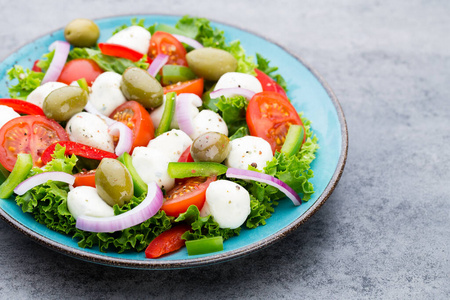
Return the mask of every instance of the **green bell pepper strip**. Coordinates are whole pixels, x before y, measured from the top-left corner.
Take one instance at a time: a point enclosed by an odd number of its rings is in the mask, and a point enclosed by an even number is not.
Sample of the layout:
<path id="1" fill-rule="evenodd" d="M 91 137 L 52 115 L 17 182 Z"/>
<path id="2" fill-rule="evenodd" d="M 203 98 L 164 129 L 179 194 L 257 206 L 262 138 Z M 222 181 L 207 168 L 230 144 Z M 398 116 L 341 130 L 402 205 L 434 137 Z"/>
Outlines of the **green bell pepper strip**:
<path id="1" fill-rule="evenodd" d="M 226 173 L 228 167 L 219 163 L 209 162 L 170 162 L 168 165 L 168 173 L 171 178 L 176 178 L 199 177 L 205 177 L 216 176 L 221 175 Z"/>
<path id="2" fill-rule="evenodd" d="M 87 82 L 85 78 L 80 78 L 82 79 L 78 79 L 77 82 L 80 87 L 88 93 L 89 93 L 89 87 Z"/>
<path id="3" fill-rule="evenodd" d="M 221 251 L 223 250 L 223 240 L 222 236 L 215 236 L 217 237 L 206 238 L 195 240 L 190 240 L 185 242 L 186 247 L 187 249 L 188 255 L 197 255 L 204 254 Z"/>
<path id="4" fill-rule="evenodd" d="M 13 169 L 11 173 L 8 177 L 0 186 L 0 198 L 4 199 L 8 198 L 12 195 L 14 190 L 21 182 L 25 180 L 33 165 L 32 158 L 30 154 L 22 153 L 18 154 L 16 162 Z"/>
<path id="5" fill-rule="evenodd" d="M 147 193 L 148 189 L 148 186 L 142 179 L 138 174 L 136 170 L 132 164 L 132 159 L 130 155 L 126 152 L 124 153 L 118 157 L 118 160 L 123 163 L 130 173 L 132 177 L 133 182 L 134 186 L 134 195 L 137 197 L 141 196 L 143 193 Z"/>
<path id="6" fill-rule="evenodd" d="M 175 92 L 171 92 L 166 94 L 166 100 L 163 113 L 159 124 L 155 132 L 155 136 L 158 136 L 170 130 L 170 126 L 175 113 L 176 94 Z"/>
<path id="7" fill-rule="evenodd" d="M 0 184 L 2 184 L 8 177 L 10 173 L 7 169 L 3 167 L 4 166 L 0 164 Z"/>
<path id="8" fill-rule="evenodd" d="M 190 80 L 197 78 L 196 76 L 190 68 L 184 66 L 176 65 L 164 65 L 162 69 L 162 84 L 165 85 L 169 85 Z"/>
<path id="9" fill-rule="evenodd" d="M 300 125 L 291 125 L 289 128 L 285 141 L 280 151 L 280 152 L 285 154 L 288 156 L 295 155 L 301 148 L 303 140 L 304 134 L 304 130 L 302 126 Z"/>

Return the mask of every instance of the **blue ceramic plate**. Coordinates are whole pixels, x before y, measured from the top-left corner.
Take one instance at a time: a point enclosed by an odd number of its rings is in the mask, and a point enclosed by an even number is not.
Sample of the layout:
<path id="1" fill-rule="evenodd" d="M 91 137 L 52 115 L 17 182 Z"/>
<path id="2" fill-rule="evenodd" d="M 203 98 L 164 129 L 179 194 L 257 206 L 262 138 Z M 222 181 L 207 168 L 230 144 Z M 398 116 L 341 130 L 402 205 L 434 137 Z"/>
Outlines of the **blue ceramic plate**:
<path id="1" fill-rule="evenodd" d="M 304 112 L 305 116 L 311 120 L 314 133 L 318 136 L 320 148 L 312 165 L 315 175 L 312 181 L 316 191 L 311 200 L 295 208 L 289 199 L 282 200 L 271 218 L 267 220 L 267 224 L 251 230 L 242 230 L 240 235 L 226 241 L 222 252 L 196 256 L 188 256 L 185 249 L 156 260 L 146 259 L 144 253 L 131 252 L 123 254 L 101 252 L 96 249 L 83 249 L 77 246 L 77 241 L 68 236 L 53 231 L 38 223 L 28 214 L 23 213 L 12 199 L 0 199 L 0 216 L 11 225 L 36 241 L 54 250 L 81 259 L 102 264 L 131 268 L 156 269 L 184 268 L 215 263 L 237 258 L 272 244 L 285 236 L 304 222 L 323 204 L 333 191 L 342 173 L 346 160 L 348 139 L 345 119 L 337 99 L 321 77 L 299 58 L 294 56 L 279 46 L 261 37 L 238 28 L 222 24 L 212 22 L 213 26 L 225 31 L 228 42 L 239 39 L 247 54 L 254 56 L 257 52 L 270 59 L 272 64 L 279 67 L 279 72 L 287 81 L 289 89 L 288 95 L 297 110 Z M 0 97 L 8 97 L 6 71 L 16 64 L 31 68 L 34 61 L 47 51 L 49 45 L 56 40 L 64 40 L 63 29 L 46 35 L 23 47 L 5 59 L 0 65 Z M 105 41 L 117 26 L 130 23 L 131 16 L 102 19 L 96 21 L 101 31 L 100 42 Z M 138 17 L 146 19 L 146 26 L 157 22 L 174 26 L 179 17 L 160 15 L 147 15 Z"/>

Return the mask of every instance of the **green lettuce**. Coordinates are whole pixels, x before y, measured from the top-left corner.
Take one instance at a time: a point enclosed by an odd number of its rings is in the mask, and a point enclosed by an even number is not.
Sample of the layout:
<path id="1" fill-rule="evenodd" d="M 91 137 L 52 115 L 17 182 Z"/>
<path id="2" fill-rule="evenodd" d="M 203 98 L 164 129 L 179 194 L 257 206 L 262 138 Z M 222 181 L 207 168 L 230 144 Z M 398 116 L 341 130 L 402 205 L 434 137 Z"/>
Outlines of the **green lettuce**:
<path id="1" fill-rule="evenodd" d="M 26 100 L 27 96 L 35 89 L 40 86 L 41 82 L 44 77 L 44 73 L 40 72 L 35 72 L 28 69 L 24 70 L 22 66 L 16 65 L 7 71 L 8 76 L 10 80 L 17 80 L 17 83 L 10 86 L 9 89 L 9 93 L 11 98 Z"/>
<path id="2" fill-rule="evenodd" d="M 48 69 L 52 60 L 54 56 L 55 50 L 52 51 L 48 53 L 43 54 L 41 59 L 38 61 L 37 66 L 43 70 L 43 72 L 47 72 L 45 71 L 48 70 Z"/>
<path id="3" fill-rule="evenodd" d="M 279 74 L 271 74 L 279 69 L 277 68 L 279 67 L 271 66 L 270 65 L 270 61 L 262 56 L 261 54 L 257 53 L 256 54 L 257 64 L 257 68 L 269 76 L 274 80 L 286 91 L 288 91 L 287 84 L 287 83 L 283 77 Z"/>
<path id="4" fill-rule="evenodd" d="M 220 114 L 227 125 L 230 137 L 234 134 L 241 128 L 247 128 L 246 117 L 246 112 L 248 101 L 245 97 L 241 96 L 235 96 L 227 98 L 228 97 L 221 96 L 217 103 L 215 104 L 218 109 L 219 114 Z"/>

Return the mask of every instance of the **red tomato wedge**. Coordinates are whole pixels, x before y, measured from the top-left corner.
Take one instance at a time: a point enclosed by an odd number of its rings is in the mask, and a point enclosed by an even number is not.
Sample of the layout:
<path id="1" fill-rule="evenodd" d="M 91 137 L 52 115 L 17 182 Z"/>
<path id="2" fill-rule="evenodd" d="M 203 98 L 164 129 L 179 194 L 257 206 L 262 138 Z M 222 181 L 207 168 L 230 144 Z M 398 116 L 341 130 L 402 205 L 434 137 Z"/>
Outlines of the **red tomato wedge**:
<path id="1" fill-rule="evenodd" d="M 39 60 L 36 60 L 33 65 L 32 70 L 32 71 L 37 72 L 42 72 L 42 69 L 36 65 L 39 63 Z"/>
<path id="2" fill-rule="evenodd" d="M 64 128 L 55 121 L 42 116 L 32 115 L 27 116 L 22 116 L 11 120 L 2 126 L 0 130 L 0 162 L 9 172 L 13 169 L 19 153 L 31 153 L 34 166 L 39 167 L 45 165 L 41 157 L 44 151 L 52 144 L 59 141 L 68 141 L 69 137 Z"/>
<path id="3" fill-rule="evenodd" d="M 4 105 L 10 107 L 20 114 L 34 115 L 38 115 L 45 116 L 45 115 L 42 109 L 38 106 L 32 103 L 24 101 L 25 100 L 15 99 L 10 99 L 2 98 L 4 99 L 0 99 L 0 105 Z"/>
<path id="4" fill-rule="evenodd" d="M 142 105 L 135 101 L 128 101 L 118 107 L 111 113 L 110 118 L 123 123 L 131 129 L 133 133 L 133 142 L 132 147 L 130 153 L 135 147 L 142 146 L 147 146 L 150 140 L 154 138 L 154 127 L 149 113 Z"/>
<path id="5" fill-rule="evenodd" d="M 173 64 L 185 66 L 187 67 L 188 65 L 185 57 L 187 52 L 182 44 L 174 36 L 167 32 L 157 31 L 151 37 L 149 50 L 148 55 L 152 60 L 159 54 L 164 54 L 169 55 L 169 59 L 167 64 Z"/>
<path id="6" fill-rule="evenodd" d="M 269 76 L 263 72 L 257 69 L 253 70 L 257 73 L 256 77 L 260 82 L 264 91 L 273 91 L 278 93 L 286 97 L 287 99 L 287 95 L 284 89 L 275 81 Z"/>
<path id="7" fill-rule="evenodd" d="M 185 232 L 190 230 L 192 228 L 186 224 L 183 224 L 172 227 L 170 230 L 165 231 L 155 238 L 149 245 L 145 251 L 146 258 L 157 258 L 165 254 L 173 252 L 180 249 L 185 245 L 185 241 L 181 237 Z"/>
<path id="8" fill-rule="evenodd" d="M 83 144 L 75 142 L 69 141 L 59 141 L 61 142 L 56 142 L 48 146 L 42 154 L 42 162 L 45 164 L 52 160 L 51 156 L 53 153 L 57 144 L 58 144 L 66 148 L 65 151 L 65 155 L 73 155 L 80 156 L 91 159 L 100 160 L 104 158 L 111 158 L 116 159 L 118 156 L 114 153 L 106 151 L 96 148 Z"/>
<path id="9" fill-rule="evenodd" d="M 271 146 L 274 153 L 277 149 L 279 151 L 283 145 L 290 125 L 294 124 L 304 126 L 297 112 L 287 98 L 276 92 L 262 92 L 254 95 L 249 102 L 246 115 L 247 124 L 251 135 L 260 137 L 267 141 Z M 303 142 L 305 141 L 306 136 L 305 134 Z"/>
<path id="10" fill-rule="evenodd" d="M 95 187 L 95 174 L 96 170 L 91 170 L 83 172 L 74 174 L 75 180 L 73 185 L 74 187 L 81 186 L 88 186 Z"/>
<path id="11" fill-rule="evenodd" d="M 62 70 L 60 75 L 57 81 L 70 85 L 74 81 L 84 78 L 90 87 L 95 80 L 103 71 L 94 60 L 88 59 L 75 59 L 66 63 Z"/>
<path id="12" fill-rule="evenodd" d="M 178 95 L 182 93 L 192 93 L 197 95 L 200 97 L 202 97 L 204 85 L 204 81 L 202 77 L 197 79 L 191 80 L 183 82 L 179 82 L 175 84 L 169 85 L 164 87 L 164 94 L 171 92 L 175 92 Z"/>
<path id="13" fill-rule="evenodd" d="M 184 213 L 191 205 L 196 205 L 200 211 L 203 206 L 205 201 L 205 196 L 206 190 L 210 183 L 216 180 L 216 175 L 211 177 L 196 177 L 188 178 L 184 180 L 177 183 L 175 187 L 168 191 L 166 195 L 164 204 L 162 205 L 161 210 L 165 211 L 167 215 L 177 217 L 180 213 Z"/>
<path id="14" fill-rule="evenodd" d="M 106 55 L 124 58 L 130 60 L 134 62 L 139 61 L 144 56 L 143 54 L 132 49 L 121 45 L 115 44 L 103 43 L 99 43 L 98 45 L 101 52 Z"/>

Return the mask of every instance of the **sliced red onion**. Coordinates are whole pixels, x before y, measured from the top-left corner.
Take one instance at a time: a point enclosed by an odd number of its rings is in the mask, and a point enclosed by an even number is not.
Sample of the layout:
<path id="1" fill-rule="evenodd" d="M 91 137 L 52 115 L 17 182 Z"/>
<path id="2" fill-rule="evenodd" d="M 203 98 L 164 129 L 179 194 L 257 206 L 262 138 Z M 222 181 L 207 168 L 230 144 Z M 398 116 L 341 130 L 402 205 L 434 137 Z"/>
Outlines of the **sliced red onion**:
<path id="1" fill-rule="evenodd" d="M 195 129 L 193 125 L 193 120 L 191 117 L 190 110 L 191 112 L 190 106 L 194 104 L 197 108 L 202 105 L 202 101 L 200 97 L 194 94 L 188 93 L 183 93 L 178 95 L 176 101 L 176 110 L 175 112 L 177 121 L 180 128 L 183 131 L 188 135 L 192 135 Z"/>
<path id="2" fill-rule="evenodd" d="M 68 183 L 69 185 L 73 185 L 75 178 L 74 176 L 64 172 L 46 172 L 37 174 L 27 179 L 22 182 L 14 189 L 14 193 L 18 195 L 23 195 L 29 190 L 37 186 L 45 183 L 50 180 Z"/>
<path id="3" fill-rule="evenodd" d="M 166 64 L 169 58 L 169 56 L 165 54 L 158 54 L 155 58 L 150 65 L 148 69 L 148 72 L 151 76 L 155 77 L 163 66 Z"/>
<path id="4" fill-rule="evenodd" d="M 210 93 L 210 98 L 213 99 L 218 98 L 221 96 L 230 97 L 238 95 L 238 96 L 242 96 L 249 100 L 252 98 L 255 93 L 255 92 L 252 91 L 244 88 L 235 87 L 237 88 L 227 88 L 219 89 Z"/>
<path id="5" fill-rule="evenodd" d="M 234 168 L 228 168 L 227 173 L 226 171 L 226 176 L 230 178 L 235 178 L 249 180 L 257 181 L 265 183 L 278 189 L 284 193 L 296 206 L 300 205 L 302 202 L 300 196 L 290 187 L 282 181 L 270 175 L 253 171 Z"/>
<path id="6" fill-rule="evenodd" d="M 120 122 L 116 121 L 108 127 L 108 133 L 113 136 L 119 136 L 119 140 L 116 146 L 115 150 L 115 154 L 118 156 L 122 155 L 125 152 L 130 152 L 132 146 L 133 138 L 133 133 L 131 129 L 126 125 Z"/>
<path id="7" fill-rule="evenodd" d="M 118 122 L 104 115 L 97 110 L 89 100 L 84 108 L 86 111 L 90 113 L 98 116 L 102 119 L 104 120 L 107 125 L 111 125 Z"/>
<path id="8" fill-rule="evenodd" d="M 113 232 L 123 230 L 141 223 L 147 220 L 156 214 L 163 204 L 163 195 L 161 190 L 155 182 L 148 185 L 148 190 L 147 197 L 136 207 L 122 214 L 111 217 L 103 217 L 79 216 L 76 221 L 76 228 L 86 231 L 93 232 Z"/>
<path id="9" fill-rule="evenodd" d="M 52 82 L 57 81 L 66 62 L 70 49 L 70 43 L 63 41 L 56 41 L 50 45 L 49 49 L 50 51 L 55 50 L 55 52 L 52 60 L 47 71 L 46 72 L 42 81 L 41 84 L 42 85 L 48 82 Z"/>
<path id="10" fill-rule="evenodd" d="M 177 40 L 190 46 L 194 48 L 194 49 L 203 48 L 204 46 L 196 40 L 185 36 L 176 34 L 172 34 Z"/>

